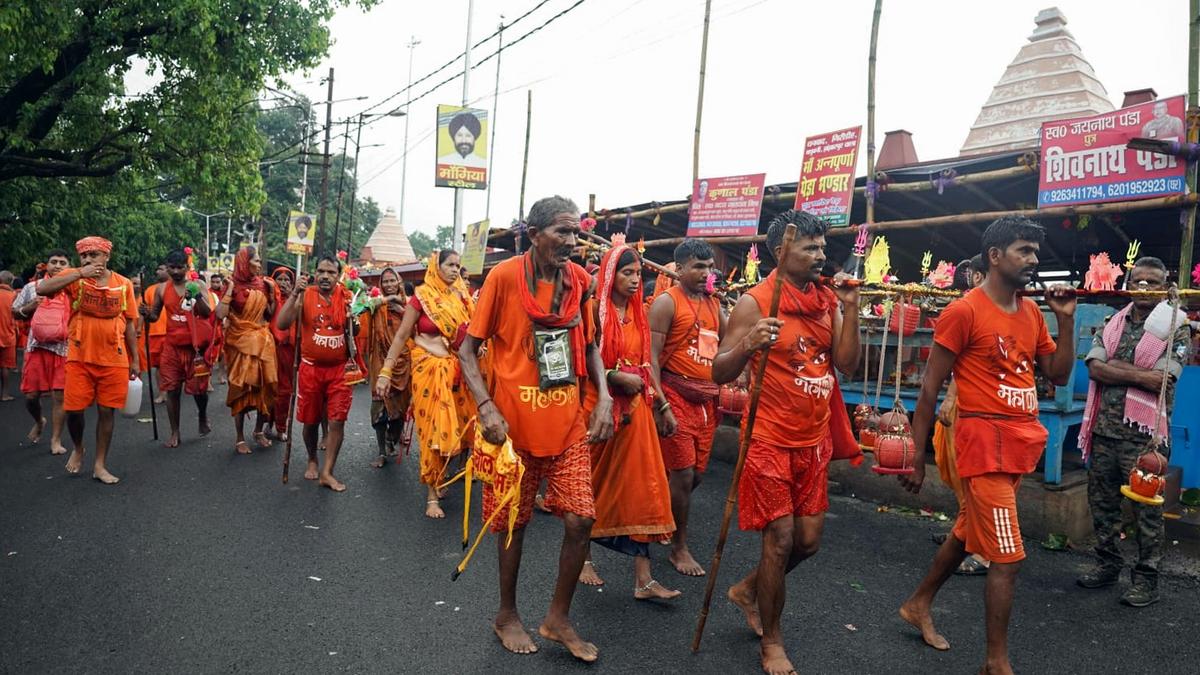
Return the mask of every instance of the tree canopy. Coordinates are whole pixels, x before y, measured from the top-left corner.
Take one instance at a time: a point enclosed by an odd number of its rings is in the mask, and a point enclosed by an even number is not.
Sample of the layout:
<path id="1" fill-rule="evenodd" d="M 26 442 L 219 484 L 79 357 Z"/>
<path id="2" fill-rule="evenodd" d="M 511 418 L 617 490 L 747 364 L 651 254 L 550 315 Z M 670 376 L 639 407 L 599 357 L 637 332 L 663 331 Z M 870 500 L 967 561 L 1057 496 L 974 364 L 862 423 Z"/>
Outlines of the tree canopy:
<path id="1" fill-rule="evenodd" d="M 152 229 L 142 234 L 166 240 L 194 234 L 196 218 L 162 202 L 186 197 L 201 210 L 256 214 L 267 199 L 259 164 L 267 141 L 258 128 L 259 93 L 270 79 L 314 67 L 329 48 L 327 23 L 338 7 L 354 4 L 367 9 L 379 0 L 71 0 L 5 0 L 0 5 L 0 95 L 0 256 L 19 269 L 42 255 L 47 244 L 62 245 L 85 233 L 112 234 L 118 255 L 159 255 L 155 248 L 143 249 L 135 238 L 122 242 L 120 233 Z"/>

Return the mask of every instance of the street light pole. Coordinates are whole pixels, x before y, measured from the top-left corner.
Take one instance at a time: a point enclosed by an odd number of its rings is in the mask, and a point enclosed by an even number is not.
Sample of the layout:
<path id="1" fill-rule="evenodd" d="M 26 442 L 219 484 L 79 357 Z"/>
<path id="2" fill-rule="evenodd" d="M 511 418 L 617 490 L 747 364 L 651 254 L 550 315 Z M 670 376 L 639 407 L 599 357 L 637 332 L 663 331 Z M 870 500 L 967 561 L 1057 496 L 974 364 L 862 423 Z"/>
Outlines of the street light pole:
<path id="1" fill-rule="evenodd" d="M 402 156 L 402 180 L 399 211 L 399 220 L 402 226 L 405 224 L 404 212 L 405 213 L 406 176 L 409 135 L 409 108 L 411 104 L 412 94 L 411 90 L 414 48 L 421 43 L 412 36 L 408 45 L 410 52 L 408 68 L 408 84 L 407 88 L 408 100 L 405 106 L 405 115 L 404 144 Z"/>
<path id="2" fill-rule="evenodd" d="M 345 162 L 348 146 L 349 132 L 351 119 L 347 118 L 345 123 L 343 151 L 339 168 L 339 178 L 337 196 L 337 204 L 335 210 L 335 227 L 333 237 L 333 249 L 336 253 L 340 230 L 340 220 L 345 172 Z"/>
<path id="3" fill-rule="evenodd" d="M 468 103 L 469 89 L 469 81 L 471 66 L 471 31 L 474 0 L 468 0 L 468 12 L 466 24 L 466 47 L 464 55 L 464 68 L 463 83 L 462 106 L 466 107 Z M 452 247 L 456 250 L 461 252 L 463 247 L 462 239 L 463 231 L 463 188 L 456 188 L 454 190 L 453 235 Z"/>

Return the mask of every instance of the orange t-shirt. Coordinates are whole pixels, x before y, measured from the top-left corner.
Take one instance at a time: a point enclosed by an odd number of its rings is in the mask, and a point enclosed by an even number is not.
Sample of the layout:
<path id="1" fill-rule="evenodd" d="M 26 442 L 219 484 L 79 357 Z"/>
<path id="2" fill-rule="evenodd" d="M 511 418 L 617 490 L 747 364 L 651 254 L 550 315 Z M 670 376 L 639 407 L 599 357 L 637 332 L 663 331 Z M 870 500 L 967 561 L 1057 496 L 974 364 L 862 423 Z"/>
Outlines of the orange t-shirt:
<path id="1" fill-rule="evenodd" d="M 1035 382 L 1036 357 L 1054 352 L 1056 348 L 1043 316 L 1034 301 L 1024 298 L 1016 312 L 1009 314 L 1001 309 L 978 287 L 944 309 L 935 327 L 934 341 L 958 355 L 952 371 L 958 388 L 959 421 L 956 425 L 957 466 L 960 476 L 967 477 L 993 472 L 1026 473 L 1033 469 L 1044 448 L 1046 432 L 1037 421 L 1038 403 Z M 985 419 L 993 415 L 1000 419 Z"/>
<path id="2" fill-rule="evenodd" d="M 768 363 L 760 396 L 756 422 L 752 432 L 752 438 L 780 447 L 808 447 L 820 444 L 827 435 L 830 417 L 830 401 L 835 377 L 831 365 L 832 336 L 834 303 L 830 303 L 830 310 L 818 317 L 780 312 L 779 318 L 784 322 L 777 340 L 768 352 Z M 773 286 L 763 281 L 747 292 L 756 302 L 762 315 L 768 317 Z M 752 372 L 756 372 L 762 355 L 760 350 L 751 359 Z M 785 284 L 784 293 L 801 292 Z"/>
<path id="3" fill-rule="evenodd" d="M 17 327 L 14 317 L 12 306 L 13 301 L 16 295 L 15 291 L 8 285 L 0 285 L 0 348 L 7 348 L 17 345 Z"/>
<path id="4" fill-rule="evenodd" d="M 569 447 L 585 439 L 587 432 L 579 386 L 569 385 L 545 391 L 540 391 L 537 365 L 533 357 L 533 325 L 520 300 L 521 285 L 526 283 L 522 256 L 517 256 L 499 264 L 490 272 L 482 288 L 468 332 L 470 336 L 489 341 L 489 357 L 495 366 L 491 372 L 491 394 L 493 401 L 509 424 L 509 434 L 515 447 L 538 457 L 557 456 Z M 553 299 L 554 283 L 538 280 L 535 297 L 540 306 L 548 311 Z M 585 331 L 589 336 L 594 334 L 593 317 L 588 308 L 582 309 Z"/>
<path id="5" fill-rule="evenodd" d="M 131 281 L 110 270 L 108 283 L 102 287 L 93 279 L 82 279 L 67 286 L 63 290 L 70 301 L 71 313 L 69 332 L 67 360 L 100 366 L 129 367 L 129 360 L 124 337 L 126 323 L 138 320 L 137 302 Z"/>
<path id="6" fill-rule="evenodd" d="M 149 336 L 163 336 L 167 334 L 168 322 L 167 311 L 161 313 L 156 321 L 149 325 Z M 152 308 L 155 298 L 155 292 L 158 284 L 154 284 L 143 291 L 143 300 L 147 306 Z"/>
<path id="7" fill-rule="evenodd" d="M 698 300 L 691 300 L 681 286 L 674 286 L 665 292 L 674 302 L 674 315 L 670 331 L 666 339 L 662 353 L 667 355 L 666 361 L 660 361 L 661 367 L 678 375 L 708 381 L 712 381 L 712 360 L 719 342 L 720 318 L 719 304 L 716 298 L 708 297 Z"/>
<path id="8" fill-rule="evenodd" d="M 330 300 L 326 300 L 314 285 L 305 289 L 301 318 L 301 359 L 317 366 L 344 365 L 349 359 L 349 353 L 346 341 L 346 314 L 349 303 L 349 298 L 343 286 L 339 284 L 334 287 Z"/>

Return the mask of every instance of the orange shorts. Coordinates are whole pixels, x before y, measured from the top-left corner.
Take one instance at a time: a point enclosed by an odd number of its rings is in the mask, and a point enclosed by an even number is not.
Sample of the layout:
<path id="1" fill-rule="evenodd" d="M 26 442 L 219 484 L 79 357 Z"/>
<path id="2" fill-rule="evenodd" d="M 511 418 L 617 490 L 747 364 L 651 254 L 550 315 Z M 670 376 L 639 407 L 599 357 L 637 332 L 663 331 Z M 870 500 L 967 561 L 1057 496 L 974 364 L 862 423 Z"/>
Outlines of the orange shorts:
<path id="1" fill-rule="evenodd" d="M 715 401 L 700 404 L 687 401 L 671 387 L 664 385 L 664 394 L 671 407 L 678 426 L 674 434 L 669 437 L 659 437 L 665 467 L 669 472 L 693 468 L 700 473 L 705 472 L 711 453 L 713 440 L 718 420 Z"/>
<path id="2" fill-rule="evenodd" d="M 165 343 L 159 362 L 159 386 L 162 391 L 167 392 L 179 390 L 182 386 L 185 394 L 194 396 L 207 394 L 208 377 L 195 378 L 194 373 L 195 369 L 194 360 L 196 352 L 189 346 L 177 346 Z"/>
<path id="3" fill-rule="evenodd" d="M 15 344 L 7 347 L 0 347 L 0 368 L 13 369 L 17 368 L 16 349 Z"/>
<path id="4" fill-rule="evenodd" d="M 34 349 L 26 352 L 20 387 L 23 394 L 38 394 L 57 390 L 62 391 L 65 386 L 65 369 L 66 357 L 44 349 Z"/>
<path id="5" fill-rule="evenodd" d="M 547 480 L 544 505 L 558 516 L 569 513 L 588 518 L 595 518 L 592 484 L 590 450 L 586 440 L 581 441 L 567 448 L 561 455 L 549 457 L 535 457 L 522 450 L 516 450 L 525 468 L 520 488 L 520 498 L 516 528 L 524 527 L 531 519 L 535 497 L 542 479 Z M 483 492 L 483 517 L 485 521 L 491 516 L 495 508 L 496 500 L 490 485 L 485 485 Z M 507 532 L 507 518 L 500 514 L 491 525 L 491 532 Z"/>
<path id="6" fill-rule="evenodd" d="M 296 420 L 304 424 L 317 424 L 324 419 L 343 422 L 347 420 L 352 401 L 352 391 L 345 381 L 345 363 L 326 366 L 317 365 L 302 360 L 298 375 L 297 402 Z"/>
<path id="7" fill-rule="evenodd" d="M 789 448 L 752 440 L 749 446 L 738 488 L 738 527 L 743 530 L 762 530 L 772 521 L 786 516 L 801 517 L 818 515 L 828 510 L 828 469 L 832 454 L 832 445 L 827 443 L 816 446 Z"/>
<path id="8" fill-rule="evenodd" d="M 1022 474 L 989 473 L 976 476 L 962 478 L 963 502 L 952 531 L 953 536 L 964 542 L 968 552 L 980 555 L 992 562 L 1007 563 L 1017 562 L 1025 558 L 1022 539 L 1017 516 L 1016 497 L 1022 478 Z"/>
<path id="9" fill-rule="evenodd" d="M 70 412 L 83 411 L 94 403 L 102 407 L 118 409 L 124 407 L 129 380 L 129 368 L 122 366 L 105 366 L 88 364 L 76 361 L 67 361 L 65 365 L 64 410 Z"/>

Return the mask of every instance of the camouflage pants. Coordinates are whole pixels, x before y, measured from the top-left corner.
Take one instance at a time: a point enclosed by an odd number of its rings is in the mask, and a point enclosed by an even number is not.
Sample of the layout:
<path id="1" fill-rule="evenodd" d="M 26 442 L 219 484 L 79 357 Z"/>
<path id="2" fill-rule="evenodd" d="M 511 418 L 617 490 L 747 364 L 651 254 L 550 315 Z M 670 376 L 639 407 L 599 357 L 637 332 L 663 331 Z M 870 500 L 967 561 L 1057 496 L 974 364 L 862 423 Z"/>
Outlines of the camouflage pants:
<path id="1" fill-rule="evenodd" d="M 1122 503 L 1128 501 L 1133 510 L 1138 558 L 1132 574 L 1134 580 L 1144 579 L 1153 585 L 1157 583 L 1159 565 L 1162 555 L 1164 535 L 1163 509 L 1126 500 L 1120 492 L 1120 487 L 1128 482 L 1128 476 L 1144 446 L 1141 442 L 1119 440 L 1097 435 L 1093 439 L 1092 455 L 1088 473 L 1088 497 L 1097 542 L 1095 550 L 1101 568 L 1120 571 L 1124 561 L 1119 547 L 1122 522 Z M 1166 455 L 1167 447 L 1159 450 Z"/>

